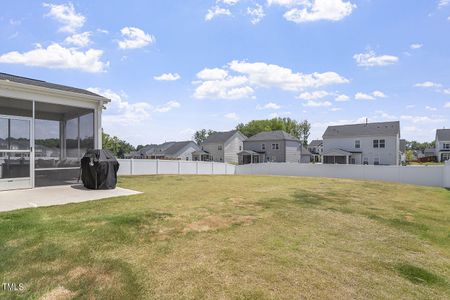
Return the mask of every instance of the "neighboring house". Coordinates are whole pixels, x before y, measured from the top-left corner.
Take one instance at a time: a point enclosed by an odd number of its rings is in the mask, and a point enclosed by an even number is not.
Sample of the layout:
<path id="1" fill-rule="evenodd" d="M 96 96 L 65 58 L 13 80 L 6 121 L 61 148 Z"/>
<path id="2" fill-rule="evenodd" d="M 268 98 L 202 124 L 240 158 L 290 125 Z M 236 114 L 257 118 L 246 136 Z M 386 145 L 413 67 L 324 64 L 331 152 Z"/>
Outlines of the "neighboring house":
<path id="1" fill-rule="evenodd" d="M 283 131 L 279 130 L 280 131 L 270 131 L 258 133 L 244 141 L 244 150 L 239 153 L 239 164 L 244 164 L 268 162 L 300 162 L 309 163 L 312 155 L 303 147 L 298 139 Z"/>
<path id="2" fill-rule="evenodd" d="M 434 148 L 427 148 L 423 150 L 423 157 L 421 158 L 431 158 L 435 159 L 436 157 L 436 149 Z"/>
<path id="3" fill-rule="evenodd" d="M 311 154 L 311 162 L 322 162 L 323 148 L 323 140 L 315 140 L 311 141 L 307 148 Z"/>
<path id="4" fill-rule="evenodd" d="M 450 160 L 450 129 L 438 129 L 436 132 L 436 140 L 435 138 L 436 146 L 435 153 L 438 162 L 442 162 L 445 161 Z"/>
<path id="5" fill-rule="evenodd" d="M 405 164 L 407 160 L 406 155 L 406 140 L 404 139 L 400 139 L 400 144 L 399 148 L 400 154 L 400 163 Z"/>
<path id="6" fill-rule="evenodd" d="M 202 150 L 195 142 L 191 141 L 182 141 L 180 142 L 166 142 L 162 144 L 158 145 L 154 144 L 148 145 L 144 147 L 137 151 L 133 151 L 124 156 L 127 158 L 144 159 L 156 159 L 179 160 L 193 160 L 193 153 Z"/>
<path id="7" fill-rule="evenodd" d="M 390 122 L 370 123 L 347 125 L 333 126 L 329 126 L 326 130 L 323 136 L 323 162 L 327 164 L 359 164 L 382 165 L 399 165 L 401 156 L 400 147 L 400 122 Z"/>
<path id="8" fill-rule="evenodd" d="M 201 145 L 201 149 L 193 154 L 194 160 L 203 161 L 210 161 L 232 163 L 238 163 L 238 153 L 243 150 L 243 142 L 248 138 L 236 129 L 232 131 L 224 132 L 217 132 L 210 135 L 208 137 Z"/>
<path id="9" fill-rule="evenodd" d="M 0 146 L 3 152 L 0 152 L 0 190 L 6 190 L 76 183 L 79 176 L 80 159 L 88 149 L 102 149 L 102 127 L 101 123 L 103 106 L 111 100 L 87 90 L 51 83 L 44 81 L 2 73 L 0 73 Z"/>

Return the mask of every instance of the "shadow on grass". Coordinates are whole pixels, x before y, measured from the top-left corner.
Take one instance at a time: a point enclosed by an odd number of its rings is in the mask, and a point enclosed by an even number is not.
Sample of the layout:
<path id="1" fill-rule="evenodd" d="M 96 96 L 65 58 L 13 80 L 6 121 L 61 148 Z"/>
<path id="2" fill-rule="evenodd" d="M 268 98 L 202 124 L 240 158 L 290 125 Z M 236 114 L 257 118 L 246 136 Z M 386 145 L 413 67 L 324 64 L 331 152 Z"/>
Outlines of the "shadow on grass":
<path id="1" fill-rule="evenodd" d="M 445 283 L 445 280 L 439 276 L 420 267 L 418 267 L 408 263 L 403 263 L 395 266 L 396 271 L 403 277 L 415 284 L 423 284 L 430 285 L 441 284 Z"/>

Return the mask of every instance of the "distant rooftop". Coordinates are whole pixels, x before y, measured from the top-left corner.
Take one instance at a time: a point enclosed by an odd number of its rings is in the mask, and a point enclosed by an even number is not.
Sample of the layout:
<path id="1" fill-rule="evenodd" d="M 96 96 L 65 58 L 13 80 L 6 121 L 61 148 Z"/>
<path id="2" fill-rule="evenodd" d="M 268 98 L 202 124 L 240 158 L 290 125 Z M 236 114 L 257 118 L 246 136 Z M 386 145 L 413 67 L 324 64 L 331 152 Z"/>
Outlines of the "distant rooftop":
<path id="1" fill-rule="evenodd" d="M 438 129 L 436 132 L 436 136 L 439 141 L 450 141 L 450 129 Z"/>
<path id="2" fill-rule="evenodd" d="M 342 137 L 347 137 L 370 136 L 385 135 L 389 136 L 400 135 L 400 121 L 395 121 L 393 122 L 383 122 L 371 123 L 355 124 L 347 125 L 329 126 L 324 133 L 323 138 Z"/>
<path id="3" fill-rule="evenodd" d="M 258 141 L 277 140 L 290 140 L 299 141 L 299 140 L 290 134 L 286 132 L 281 130 L 276 130 L 278 131 L 269 131 L 261 132 L 249 138 L 248 137 L 248 141 Z"/>
<path id="4" fill-rule="evenodd" d="M 233 131 L 221 132 L 216 132 L 208 136 L 208 138 L 201 144 L 214 143 L 224 143 L 235 134 L 239 130 L 231 130 Z"/>
<path id="5" fill-rule="evenodd" d="M 108 99 L 97 94 L 84 89 L 77 88 L 58 84 L 51 83 L 41 80 L 18 76 L 10 74 L 0 72 L 0 80 L 13 82 L 17 83 L 30 85 L 42 87 L 57 90 L 76 93 L 86 95 L 98 97 Z"/>

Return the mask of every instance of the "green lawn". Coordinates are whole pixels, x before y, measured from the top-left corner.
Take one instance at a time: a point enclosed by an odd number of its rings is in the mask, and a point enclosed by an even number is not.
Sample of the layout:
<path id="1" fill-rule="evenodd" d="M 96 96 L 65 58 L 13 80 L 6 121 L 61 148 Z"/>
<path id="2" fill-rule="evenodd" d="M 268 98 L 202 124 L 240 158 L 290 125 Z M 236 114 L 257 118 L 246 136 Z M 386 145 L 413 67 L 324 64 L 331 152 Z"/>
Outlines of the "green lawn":
<path id="1" fill-rule="evenodd" d="M 21 292 L 0 292 L 0 298 L 69 299 L 73 298 L 124 299 L 154 298 L 163 299 L 280 299 L 310 298 L 317 299 L 369 298 L 386 299 L 448 299 L 450 292 L 450 191 L 445 189 L 362 181 L 311 178 L 239 176 L 143 176 L 120 178 L 120 186 L 145 192 L 140 195 L 46 208 L 28 209 L 0 214 L 0 276 L 4 282 L 24 283 L 26 288 Z"/>

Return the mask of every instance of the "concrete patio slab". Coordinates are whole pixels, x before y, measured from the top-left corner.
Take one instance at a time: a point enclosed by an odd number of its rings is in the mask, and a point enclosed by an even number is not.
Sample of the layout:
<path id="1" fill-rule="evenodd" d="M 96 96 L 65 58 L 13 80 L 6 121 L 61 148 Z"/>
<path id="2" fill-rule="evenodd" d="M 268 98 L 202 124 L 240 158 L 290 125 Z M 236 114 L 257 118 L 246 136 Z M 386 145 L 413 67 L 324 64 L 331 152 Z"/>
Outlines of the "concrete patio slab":
<path id="1" fill-rule="evenodd" d="M 71 203 L 77 203 L 114 197 L 141 194 L 141 192 L 131 190 L 117 187 L 115 190 L 90 190 L 85 188 L 80 184 L 75 185 L 71 185 L 47 187 L 43 187 L 25 190 L 0 191 L 0 212 L 9 211 L 18 209 L 38 207 L 57 205 L 61 205 Z"/>

